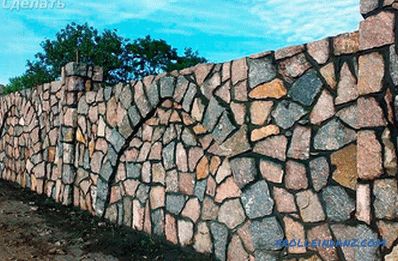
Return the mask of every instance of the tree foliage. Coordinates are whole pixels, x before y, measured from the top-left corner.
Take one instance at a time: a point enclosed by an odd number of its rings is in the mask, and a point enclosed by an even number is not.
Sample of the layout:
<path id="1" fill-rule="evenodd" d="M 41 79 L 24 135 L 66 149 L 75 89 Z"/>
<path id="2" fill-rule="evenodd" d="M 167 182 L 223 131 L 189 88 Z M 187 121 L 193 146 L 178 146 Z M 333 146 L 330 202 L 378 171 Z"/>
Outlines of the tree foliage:
<path id="1" fill-rule="evenodd" d="M 148 36 L 131 41 L 118 35 L 117 30 L 105 30 L 101 33 L 96 29 L 86 24 L 81 25 L 73 23 L 68 25 L 57 33 L 54 40 L 45 39 L 41 44 L 43 51 L 36 54 L 33 61 L 27 60 L 27 71 L 20 76 L 16 77 L 10 79 L 10 83 L 4 88 L 4 93 L 8 93 L 35 86 L 58 79 L 60 76 L 61 69 L 66 63 L 78 60 L 83 63 L 101 66 L 104 70 L 104 80 L 109 84 L 114 84 L 118 82 L 125 82 L 143 77 L 149 75 L 181 69 L 206 62 L 205 58 L 199 56 L 198 52 L 194 51 L 190 48 L 186 48 L 183 54 L 179 55 L 177 49 L 173 47 L 163 40 L 156 40 Z"/>

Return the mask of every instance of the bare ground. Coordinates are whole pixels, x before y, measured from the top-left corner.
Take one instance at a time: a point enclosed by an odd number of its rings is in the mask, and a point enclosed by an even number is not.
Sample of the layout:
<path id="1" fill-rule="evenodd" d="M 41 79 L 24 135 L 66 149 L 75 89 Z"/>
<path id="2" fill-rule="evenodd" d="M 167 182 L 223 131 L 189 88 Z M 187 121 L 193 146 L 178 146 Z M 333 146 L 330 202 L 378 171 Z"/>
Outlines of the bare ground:
<path id="1" fill-rule="evenodd" d="M 0 260 L 19 260 L 66 260 L 94 260 L 98 261 L 129 260 L 210 260 L 210 257 L 202 256 L 187 249 L 178 248 L 162 241 L 154 240 L 141 233 L 134 232 L 127 228 L 114 226 L 77 209 L 73 208 L 60 206 L 50 199 L 29 192 L 4 181 L 0 181 Z"/>

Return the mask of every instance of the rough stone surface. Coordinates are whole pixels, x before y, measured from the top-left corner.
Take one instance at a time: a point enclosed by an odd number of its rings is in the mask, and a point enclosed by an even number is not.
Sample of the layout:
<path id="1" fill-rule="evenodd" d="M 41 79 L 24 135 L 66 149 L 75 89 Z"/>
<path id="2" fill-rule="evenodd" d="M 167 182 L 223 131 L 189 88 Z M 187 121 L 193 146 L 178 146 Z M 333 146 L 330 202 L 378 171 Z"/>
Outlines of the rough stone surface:
<path id="1" fill-rule="evenodd" d="M 182 220 L 178 220 L 178 233 L 179 241 L 182 246 L 185 246 L 191 244 L 193 236 L 193 223 L 192 223 L 189 221 Z"/>
<path id="2" fill-rule="evenodd" d="M 398 84 L 398 56 L 395 45 L 391 45 L 389 49 L 389 67 L 390 75 L 395 86 L 397 86 Z"/>
<path id="3" fill-rule="evenodd" d="M 359 98 L 357 103 L 358 117 L 357 116 L 358 125 L 363 128 L 369 127 L 373 127 L 384 126 L 387 124 L 384 115 L 383 111 L 379 104 L 375 99 L 374 97 L 365 98 L 361 97 L 362 98 Z"/>
<path id="4" fill-rule="evenodd" d="M 326 158 L 324 157 L 319 157 L 310 161 L 309 168 L 310 166 L 310 173 L 313 186 L 314 190 L 318 192 L 324 187 L 325 187 L 328 181 L 330 170 L 329 164 Z"/>
<path id="5" fill-rule="evenodd" d="M 287 141 L 286 137 L 282 135 L 277 135 L 279 136 L 272 136 L 262 141 L 257 142 L 253 149 L 254 152 L 273 158 L 283 161 L 286 159 Z"/>
<path id="6" fill-rule="evenodd" d="M 296 212 L 297 210 L 293 194 L 291 194 L 286 190 L 282 188 L 275 187 L 273 191 L 273 196 L 275 200 L 276 207 L 278 212 L 285 213 L 289 213 Z"/>
<path id="7" fill-rule="evenodd" d="M 354 129 L 358 129 L 360 128 L 358 118 L 358 112 L 357 105 L 355 104 L 347 107 L 345 107 L 343 108 L 336 113 L 336 116 L 343 122 L 347 124 Z"/>
<path id="8" fill-rule="evenodd" d="M 232 72 L 231 76 L 232 84 L 236 84 L 238 82 L 246 79 L 247 77 L 247 72 L 248 70 L 247 65 L 246 58 L 241 59 L 237 60 L 236 60 L 232 62 Z"/>
<path id="9" fill-rule="evenodd" d="M 279 73 L 283 75 L 287 80 L 301 76 L 303 73 L 311 67 L 311 64 L 308 62 L 304 53 L 301 53 L 282 61 L 279 64 Z"/>
<path id="10" fill-rule="evenodd" d="M 240 197 L 241 193 L 240 189 L 236 183 L 233 177 L 228 177 L 223 183 L 219 185 L 216 191 L 215 201 L 219 203 L 220 203 L 227 199 Z"/>
<path id="11" fill-rule="evenodd" d="M 360 40 L 360 35 L 357 31 L 352 33 L 347 33 L 339 35 L 333 38 L 333 44 L 334 54 L 338 56 L 339 55 L 348 54 L 356 52 L 359 50 Z"/>
<path id="12" fill-rule="evenodd" d="M 184 196 L 179 195 L 167 194 L 166 199 L 166 210 L 173 214 L 178 215 L 181 211 L 184 206 L 185 202 L 185 200 Z"/>
<path id="13" fill-rule="evenodd" d="M 389 12 L 380 12 L 379 14 L 369 17 L 365 20 L 360 23 L 360 49 L 365 50 L 385 45 L 394 43 L 395 38 L 394 31 L 394 14 Z"/>
<path id="14" fill-rule="evenodd" d="M 194 248 L 197 252 L 202 253 L 211 253 L 212 249 L 212 246 L 210 232 L 208 226 L 203 222 L 198 225 L 198 228 L 194 238 Z"/>
<path id="15" fill-rule="evenodd" d="M 370 226 L 371 218 L 371 208 L 370 210 L 371 203 L 370 194 L 371 194 L 370 190 L 370 186 L 367 184 L 358 184 L 357 188 L 356 189 L 356 217 L 357 219 L 366 223 Z"/>
<path id="16" fill-rule="evenodd" d="M 251 132 L 251 141 L 258 141 L 273 135 L 278 135 L 280 132 L 280 130 L 278 126 L 274 125 L 271 124 L 261 128 L 255 129 Z"/>
<path id="17" fill-rule="evenodd" d="M 344 63 L 341 69 L 340 74 L 340 81 L 338 82 L 337 89 L 337 96 L 335 100 L 335 102 L 337 105 L 346 103 L 350 101 L 355 100 L 359 95 L 358 89 L 357 86 L 357 81 L 351 71 L 347 63 Z"/>
<path id="18" fill-rule="evenodd" d="M 255 59 L 250 59 L 248 60 L 249 70 L 249 88 L 253 88 L 260 84 L 270 81 L 276 77 L 276 69 L 272 62 L 272 60 L 270 56 L 267 57 Z"/>
<path id="19" fill-rule="evenodd" d="M 294 56 L 295 55 L 304 51 L 304 46 L 302 45 L 295 45 L 297 46 L 293 46 L 280 49 L 275 51 L 275 59 L 278 60 Z"/>
<path id="20" fill-rule="evenodd" d="M 296 201 L 299 208 L 300 214 L 304 222 L 317 222 L 325 220 L 325 215 L 323 209 L 319 200 L 318 196 L 315 194 L 310 190 L 305 190 L 307 191 L 303 191 L 296 194 Z"/>
<path id="21" fill-rule="evenodd" d="M 357 146 L 353 144 L 335 152 L 331 156 L 331 163 L 337 168 L 333 173 L 333 179 L 341 185 L 347 188 L 354 190 L 356 189 L 358 175 L 357 166 Z"/>
<path id="22" fill-rule="evenodd" d="M 313 103 L 315 98 L 321 90 L 323 84 L 316 71 L 314 70 L 310 70 L 297 80 L 292 86 L 289 90 L 288 94 L 293 100 L 298 102 L 305 106 L 309 106 Z"/>
<path id="23" fill-rule="evenodd" d="M 366 14 L 376 9 L 378 6 L 379 1 L 375 0 L 361 0 L 360 3 L 360 10 L 361 14 Z"/>
<path id="24" fill-rule="evenodd" d="M 278 79 L 276 79 L 272 81 L 271 82 L 262 84 L 255 88 L 249 93 L 249 97 L 255 99 L 261 99 L 272 98 L 279 99 L 283 97 L 287 94 L 287 90 L 282 80 Z"/>
<path id="25" fill-rule="evenodd" d="M 325 90 L 324 90 L 313 108 L 310 114 L 310 122 L 317 125 L 334 116 L 335 112 L 334 100 L 332 95 L 331 95 L 329 91 Z"/>
<path id="26" fill-rule="evenodd" d="M 273 105 L 273 101 L 256 101 L 251 104 L 250 112 L 250 116 L 252 124 L 259 125 L 264 125 L 270 114 Z"/>
<path id="27" fill-rule="evenodd" d="M 242 193 L 241 199 L 247 216 L 251 219 L 262 217 L 271 214 L 274 204 L 274 202 L 270 195 L 270 192 L 267 183 L 264 181 L 260 181 L 250 186 Z"/>
<path id="28" fill-rule="evenodd" d="M 284 233 L 282 228 L 279 223 L 275 217 L 268 217 L 258 220 L 252 221 L 250 228 L 251 230 L 254 246 L 256 250 L 276 250 L 279 248 L 273 243 L 277 240 L 282 240 L 284 237 Z"/>
<path id="29" fill-rule="evenodd" d="M 322 76 L 326 82 L 329 86 L 331 88 L 335 91 L 337 83 L 336 80 L 335 67 L 333 62 L 331 62 L 327 64 L 320 68 L 320 72 Z"/>
<path id="30" fill-rule="evenodd" d="M 322 198 L 325 203 L 326 211 L 327 216 L 329 220 L 340 222 L 350 219 L 351 212 L 355 211 L 355 206 L 354 202 L 348 195 L 346 191 L 342 188 L 338 186 L 329 186 L 322 190 Z"/>
<path id="31" fill-rule="evenodd" d="M 321 127 L 316 134 L 314 138 L 314 148 L 317 150 L 336 150 L 342 147 L 347 144 L 352 142 L 356 139 L 356 135 L 355 131 L 344 126 L 338 119 L 333 119 Z"/>
<path id="32" fill-rule="evenodd" d="M 301 118 L 307 113 L 305 109 L 300 105 L 294 102 L 290 102 L 286 100 L 284 100 L 278 104 L 276 108 L 272 113 L 272 117 L 274 118 L 277 125 L 284 129 L 287 129 L 291 127 Z"/>
<path id="33" fill-rule="evenodd" d="M 311 128 L 309 128 L 301 126 L 297 126 L 294 130 L 287 156 L 294 159 L 299 159 L 304 160 L 309 158 L 310 147 L 311 135 Z"/>
<path id="34" fill-rule="evenodd" d="M 330 52 L 329 43 L 328 39 L 324 39 L 307 44 L 307 50 L 310 56 L 319 64 L 325 64 L 329 58 Z"/>
<path id="35" fill-rule="evenodd" d="M 261 160 L 260 163 L 260 172 L 264 179 L 270 182 L 277 183 L 282 183 L 284 171 L 281 165 L 267 160 Z"/>
<path id="36" fill-rule="evenodd" d="M 331 234 L 331 232 L 327 224 L 322 224 L 316 226 L 312 228 L 308 231 L 307 236 L 309 241 L 316 240 L 333 240 L 333 238 Z M 336 248 L 335 247 L 327 248 L 321 247 L 317 247 L 315 248 L 309 247 L 309 249 L 318 251 L 321 257 L 325 260 L 339 260 L 337 254 Z"/>
<path id="37" fill-rule="evenodd" d="M 230 164 L 233 175 L 237 184 L 240 188 L 244 187 L 247 184 L 254 180 L 256 173 L 257 173 L 255 164 L 255 160 L 252 158 L 237 158 L 230 161 Z"/>
<path id="38" fill-rule="evenodd" d="M 245 214 L 239 199 L 235 199 L 233 200 L 229 200 L 222 204 L 220 208 L 218 217 L 218 221 L 225 224 L 228 228 L 233 229 L 242 223 L 245 219 Z"/>
<path id="39" fill-rule="evenodd" d="M 383 172 L 382 167 L 382 163 L 381 146 L 376 137 L 376 134 L 372 131 L 361 131 L 358 133 L 357 148 L 357 166 L 358 174 L 360 178 L 368 180 L 372 180 L 380 176 Z"/>
<path id="40" fill-rule="evenodd" d="M 230 243 L 229 243 L 227 255 L 227 260 L 249 260 L 249 256 L 244 247 L 238 235 L 234 235 L 231 239 Z"/>
<path id="41" fill-rule="evenodd" d="M 383 132 L 382 136 L 382 140 L 384 147 L 384 151 L 383 164 L 386 171 L 389 176 L 395 176 L 397 172 L 398 168 L 398 162 L 395 150 L 395 146 L 394 145 L 391 141 L 391 135 L 390 130 L 386 128 Z"/>
<path id="42" fill-rule="evenodd" d="M 398 223 L 396 222 L 382 221 L 382 220 L 377 222 L 377 226 L 380 233 L 383 239 L 386 240 L 386 248 L 389 249 L 393 246 L 393 244 L 398 237 Z"/>
<path id="43" fill-rule="evenodd" d="M 382 82 L 384 75 L 384 60 L 381 54 L 376 52 L 372 52 L 372 53 L 359 56 L 359 66 L 358 85 L 359 95 L 365 95 L 371 93 L 379 92 L 382 87 Z"/>
<path id="44" fill-rule="evenodd" d="M 285 229 L 286 239 L 290 241 L 293 240 L 299 240 L 302 242 L 306 241 L 305 240 L 305 234 L 304 230 L 303 225 L 298 222 L 287 216 L 286 215 L 283 219 Z M 295 246 L 293 247 L 289 247 L 288 250 L 289 253 L 297 254 L 306 253 L 306 248 L 304 247 Z"/>
<path id="45" fill-rule="evenodd" d="M 212 234 L 214 238 L 214 242 L 215 256 L 220 260 L 225 260 L 226 256 L 225 254 L 226 252 L 227 245 L 228 231 L 227 227 L 223 225 L 216 222 L 212 222 L 210 225 L 210 229 Z"/>
<path id="46" fill-rule="evenodd" d="M 391 252 L 391 253 L 385 256 L 385 261 L 393 261 L 398 259 L 398 246 L 395 246 Z"/>
<path id="47" fill-rule="evenodd" d="M 360 224 L 355 227 L 345 225 L 341 224 L 337 224 L 335 225 L 331 225 L 331 228 L 337 240 L 351 240 L 359 238 L 365 238 L 368 240 L 377 240 L 377 234 L 375 233 L 369 228 L 365 225 Z M 344 247 L 342 249 L 344 256 L 347 260 L 379 260 L 379 252 L 377 247 L 364 247 L 356 248 Z"/>
<path id="48" fill-rule="evenodd" d="M 306 174 L 306 169 L 304 164 L 295 161 L 289 160 L 286 164 L 286 174 L 284 182 L 286 187 L 287 188 L 293 190 L 307 189 L 308 185 L 308 182 Z"/>
<path id="49" fill-rule="evenodd" d="M 374 182 L 373 194 L 375 198 L 373 206 L 374 206 L 375 212 L 376 217 L 380 219 L 393 219 L 398 217 L 398 191 L 397 184 L 396 180 L 392 179 L 381 179 Z"/>

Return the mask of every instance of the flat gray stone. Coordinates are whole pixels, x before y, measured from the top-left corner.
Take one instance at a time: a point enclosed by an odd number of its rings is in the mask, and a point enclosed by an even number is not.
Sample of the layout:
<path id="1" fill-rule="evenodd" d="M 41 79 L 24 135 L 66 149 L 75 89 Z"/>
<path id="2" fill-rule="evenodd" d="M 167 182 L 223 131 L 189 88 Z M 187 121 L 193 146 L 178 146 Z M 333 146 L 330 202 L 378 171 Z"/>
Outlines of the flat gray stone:
<path id="1" fill-rule="evenodd" d="M 210 227 L 214 240 L 214 252 L 217 259 L 218 260 L 222 260 L 222 261 L 226 260 L 226 252 L 228 236 L 228 229 L 225 225 L 215 222 L 211 222 Z"/>
<path id="2" fill-rule="evenodd" d="M 381 179 L 375 181 L 374 185 L 373 192 L 375 198 L 373 206 L 374 206 L 375 212 L 376 217 L 380 219 L 391 219 L 398 218 L 398 192 L 397 181 L 394 179 Z"/>
<path id="3" fill-rule="evenodd" d="M 127 173 L 126 174 L 128 178 L 132 178 L 137 179 L 140 177 L 141 173 L 142 165 L 138 163 L 127 163 L 126 165 L 126 169 Z"/>
<path id="4" fill-rule="evenodd" d="M 251 219 L 253 219 L 266 216 L 271 214 L 274 206 L 274 201 L 270 195 L 268 184 L 263 180 L 249 186 L 242 194 L 241 199 L 247 216 Z"/>
<path id="5" fill-rule="evenodd" d="M 142 183 L 141 183 L 138 188 L 136 192 L 136 196 L 139 201 L 143 204 L 145 204 L 147 200 L 148 200 L 150 187 L 149 186 Z"/>
<path id="6" fill-rule="evenodd" d="M 267 56 L 267 57 L 256 59 L 248 59 L 249 71 L 249 88 L 253 88 L 262 83 L 268 82 L 275 78 L 276 76 L 276 69 L 271 56 Z"/>
<path id="7" fill-rule="evenodd" d="M 355 209 L 355 204 L 354 200 L 349 197 L 349 196 L 343 188 L 338 186 L 329 186 L 322 190 L 322 197 L 325 204 L 326 212 L 327 216 L 330 220 L 340 222 L 345 221 L 350 219 L 350 215 Z"/>
<path id="8" fill-rule="evenodd" d="M 398 84 L 398 56 L 395 49 L 395 45 L 391 45 L 390 48 L 390 61 L 389 68 L 390 66 L 389 72 L 390 70 L 390 75 L 395 86 L 397 86 Z"/>
<path id="9" fill-rule="evenodd" d="M 248 141 L 247 135 L 247 131 L 248 131 L 247 125 L 244 125 L 235 133 L 222 144 L 219 146 L 219 150 L 215 153 L 221 156 L 227 156 L 232 157 L 241 154 L 250 150 L 251 146 Z"/>
<path id="10" fill-rule="evenodd" d="M 176 145 L 175 141 L 170 143 L 166 146 L 165 146 L 162 152 L 163 163 L 166 170 L 168 170 L 174 167 L 175 167 L 175 151 Z"/>
<path id="11" fill-rule="evenodd" d="M 232 123 L 228 117 L 226 112 L 224 112 L 215 128 L 212 133 L 213 138 L 219 143 L 222 143 L 236 128 Z"/>
<path id="12" fill-rule="evenodd" d="M 171 213 L 176 215 L 180 215 L 179 214 L 184 206 L 185 202 L 185 198 L 183 195 L 167 194 L 166 197 L 166 210 Z"/>
<path id="13" fill-rule="evenodd" d="M 307 114 L 306 110 L 300 105 L 294 102 L 288 101 L 289 100 L 284 100 L 277 104 L 276 109 L 272 112 L 272 116 L 275 120 L 276 124 L 284 129 L 287 129 L 291 127 L 301 118 L 306 114 Z"/>
<path id="14" fill-rule="evenodd" d="M 175 86 L 175 81 L 174 77 L 164 77 L 160 79 L 160 97 L 163 98 L 168 98 L 173 97 Z"/>
<path id="15" fill-rule="evenodd" d="M 313 104 L 315 98 L 319 93 L 321 89 L 323 84 L 321 80 L 317 74 L 315 70 L 310 70 L 297 80 L 292 86 L 289 90 L 288 94 L 293 100 L 302 104 L 302 105 L 309 106 Z"/>
<path id="16" fill-rule="evenodd" d="M 254 180 L 255 179 L 255 175 L 257 172 L 256 168 L 255 159 L 251 158 L 235 158 L 230 161 L 231 170 L 232 170 L 235 181 L 240 188 L 242 188 L 247 184 Z"/>
<path id="17" fill-rule="evenodd" d="M 310 165 L 310 173 L 314 190 L 318 192 L 324 187 L 327 185 L 327 182 L 330 174 L 330 170 L 328 162 L 326 158 L 324 157 L 318 157 L 311 161 L 310 162 L 309 167 Z"/>
<path id="18" fill-rule="evenodd" d="M 101 217 L 104 213 L 105 209 L 105 204 L 107 200 L 108 194 L 108 189 L 109 187 L 108 182 L 103 180 L 104 179 L 99 178 L 97 181 L 96 200 L 95 202 L 96 208 L 95 210 L 97 215 Z"/>
<path id="19" fill-rule="evenodd" d="M 356 140 L 356 133 L 355 131 L 344 126 L 340 121 L 335 118 L 330 121 L 319 129 L 317 133 L 314 138 L 314 148 L 317 150 L 337 150 L 350 143 Z"/>
<path id="20" fill-rule="evenodd" d="M 109 160 L 106 160 L 104 164 L 102 164 L 102 166 L 100 170 L 100 177 L 102 177 L 105 181 L 109 181 L 109 179 L 111 176 L 113 172 L 113 168 Z"/>
<path id="21" fill-rule="evenodd" d="M 187 112 L 190 112 L 193 101 L 197 92 L 197 88 L 194 84 L 190 83 L 187 91 L 184 97 L 182 105 L 183 109 Z"/>
<path id="22" fill-rule="evenodd" d="M 184 128 L 183 132 L 182 130 L 182 134 L 181 138 L 185 145 L 192 146 L 196 146 L 197 142 L 196 143 L 196 139 L 194 135 L 189 129 L 190 128 Z"/>
<path id="23" fill-rule="evenodd" d="M 355 240 L 353 239 L 361 240 L 366 239 L 367 241 L 374 240 L 378 240 L 378 235 L 365 225 L 361 224 L 355 227 L 341 224 L 334 224 L 336 225 L 331 225 L 331 229 L 337 240 Z M 343 254 L 346 260 L 361 260 L 370 261 L 381 260 L 379 250 L 377 247 L 342 247 Z"/>
<path id="24" fill-rule="evenodd" d="M 123 136 L 115 129 L 113 129 L 111 135 L 109 139 L 110 144 L 112 144 L 112 145 L 117 152 L 119 152 L 125 143 L 125 140 Z"/>
<path id="25" fill-rule="evenodd" d="M 276 250 L 281 249 L 274 243 L 278 240 L 283 240 L 284 236 L 283 230 L 281 226 L 275 217 L 267 217 L 260 220 L 256 220 L 252 221 L 250 228 L 251 229 L 252 239 L 254 244 L 255 250 Z"/>
<path id="26" fill-rule="evenodd" d="M 134 106 L 133 106 L 128 109 L 128 113 L 130 120 L 133 125 L 133 126 L 137 126 L 141 120 L 141 117 L 136 107 Z"/>
<path id="27" fill-rule="evenodd" d="M 254 255 L 255 255 L 255 260 L 258 261 L 275 261 L 277 260 L 275 256 L 271 254 L 267 251 L 262 251 L 258 250 L 260 251 L 256 251 Z"/>
<path id="28" fill-rule="evenodd" d="M 212 131 L 215 126 L 216 125 L 219 118 L 225 110 L 218 102 L 214 97 L 212 97 L 207 108 L 204 116 L 203 125 L 210 131 Z"/>
<path id="29" fill-rule="evenodd" d="M 336 113 L 336 116 L 342 121 L 347 124 L 351 127 L 355 129 L 359 129 L 360 127 L 358 120 L 357 113 L 358 115 L 357 105 L 355 104 L 348 107 L 345 107 L 340 110 Z"/>
<path id="30" fill-rule="evenodd" d="M 155 82 L 151 84 L 146 90 L 149 102 L 150 103 L 152 107 L 156 107 L 158 105 L 159 101 L 159 92 L 157 84 L 157 82 Z"/>
<path id="31" fill-rule="evenodd" d="M 196 181 L 195 187 L 194 190 L 194 195 L 202 202 L 204 200 L 204 196 L 205 196 L 207 180 L 205 178 L 204 180 Z"/>
<path id="32" fill-rule="evenodd" d="M 164 216 L 163 209 L 155 209 L 151 214 L 151 218 L 153 226 L 153 233 L 157 236 L 163 236 L 164 234 Z"/>

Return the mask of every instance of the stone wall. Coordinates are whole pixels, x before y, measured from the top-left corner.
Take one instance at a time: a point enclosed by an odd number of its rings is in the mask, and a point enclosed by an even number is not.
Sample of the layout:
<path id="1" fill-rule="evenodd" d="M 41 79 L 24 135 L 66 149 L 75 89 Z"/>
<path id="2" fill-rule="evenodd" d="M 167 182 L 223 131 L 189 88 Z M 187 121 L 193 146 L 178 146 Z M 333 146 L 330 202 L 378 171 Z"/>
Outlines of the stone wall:
<path id="1" fill-rule="evenodd" d="M 358 32 L 348 33 L 303 45 L 263 53 L 221 64 L 206 64 L 167 74 L 147 77 L 141 81 L 109 87 L 103 86 L 101 68 L 71 63 L 64 68 L 61 80 L 31 90 L 0 97 L 0 176 L 67 205 L 73 205 L 115 222 L 203 253 L 207 253 L 220 260 L 286 260 L 381 260 L 397 260 L 398 251 L 397 124 L 398 116 L 398 57 L 395 46 L 395 1 L 367 1 L 361 2 L 361 11 L 366 19 L 361 24 Z M 275 246 L 275 240 L 289 239 L 316 240 L 330 239 L 341 240 L 354 238 L 371 240 L 384 239 L 387 246 L 362 248 L 282 247 Z"/>

